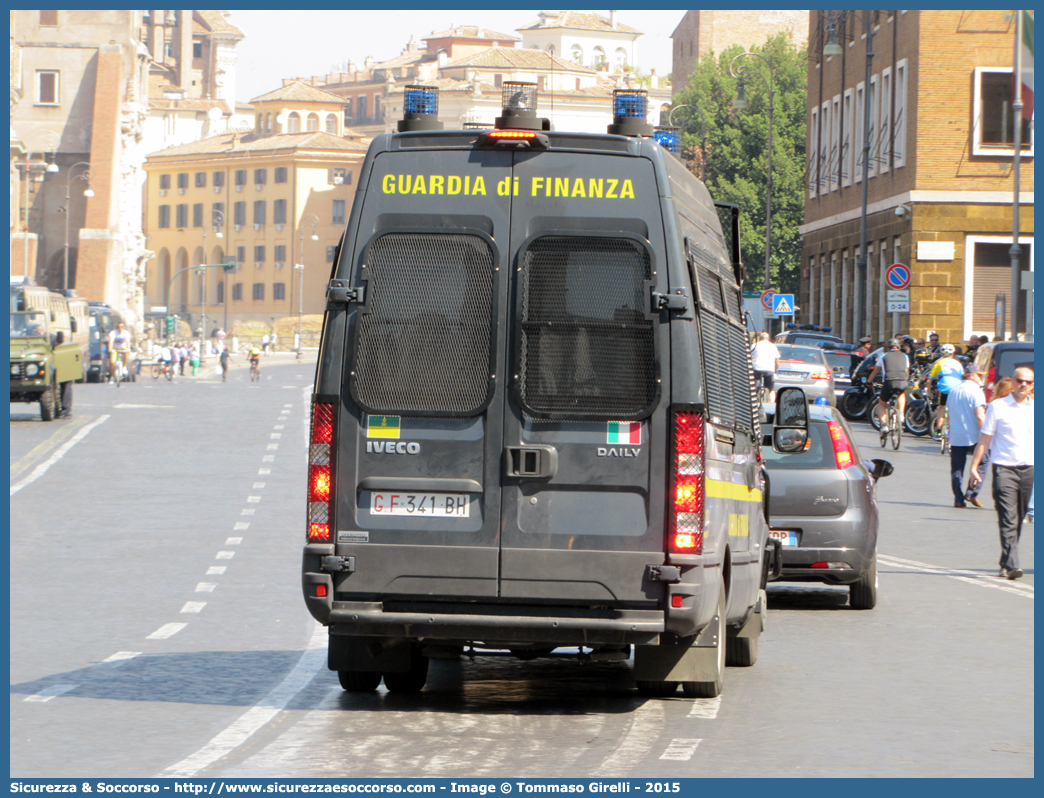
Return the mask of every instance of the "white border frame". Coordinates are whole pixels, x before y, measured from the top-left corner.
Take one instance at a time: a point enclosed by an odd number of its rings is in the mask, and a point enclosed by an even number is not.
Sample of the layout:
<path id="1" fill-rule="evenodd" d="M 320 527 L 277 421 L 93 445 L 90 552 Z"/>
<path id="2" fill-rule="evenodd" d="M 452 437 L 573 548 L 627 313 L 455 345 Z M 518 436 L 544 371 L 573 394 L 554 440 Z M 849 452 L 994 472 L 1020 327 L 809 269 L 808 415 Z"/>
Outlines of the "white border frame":
<path id="1" fill-rule="evenodd" d="M 972 328 L 973 298 L 974 282 L 974 250 L 976 245 L 980 243 L 1012 243 L 1012 236 L 978 235 L 966 235 L 964 242 L 964 268 L 963 272 L 964 284 L 962 294 L 963 302 L 962 325 L 962 340 L 966 342 L 971 333 L 993 336 L 996 331 L 992 330 L 977 331 Z M 1030 272 L 1034 272 L 1033 247 L 1034 236 L 1019 236 L 1019 246 L 1029 246 L 1029 260 Z"/>
<path id="2" fill-rule="evenodd" d="M 984 73 L 997 73 L 1011 75 L 1014 70 L 1010 67 L 975 67 L 974 72 L 974 77 L 972 89 L 972 117 L 971 134 L 972 156 L 985 156 L 1014 157 L 1014 147 L 1008 148 L 999 146 L 983 145 L 980 140 L 981 134 L 980 126 L 981 106 L 981 78 Z M 1022 152 L 1020 158 L 1033 157 L 1035 144 L 1035 119 L 1030 124 L 1030 144 L 1029 149 Z"/>

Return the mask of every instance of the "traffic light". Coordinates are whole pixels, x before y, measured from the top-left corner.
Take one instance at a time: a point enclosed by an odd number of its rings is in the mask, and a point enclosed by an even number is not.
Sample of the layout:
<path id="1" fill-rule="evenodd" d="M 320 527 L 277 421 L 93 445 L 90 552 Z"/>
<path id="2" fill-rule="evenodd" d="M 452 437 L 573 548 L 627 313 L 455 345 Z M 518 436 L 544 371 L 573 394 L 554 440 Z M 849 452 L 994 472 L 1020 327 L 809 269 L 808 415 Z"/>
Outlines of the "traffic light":
<path id="1" fill-rule="evenodd" d="M 166 334 L 168 338 L 173 336 L 175 334 L 175 330 L 176 322 L 178 318 L 176 315 L 170 315 L 166 317 Z"/>

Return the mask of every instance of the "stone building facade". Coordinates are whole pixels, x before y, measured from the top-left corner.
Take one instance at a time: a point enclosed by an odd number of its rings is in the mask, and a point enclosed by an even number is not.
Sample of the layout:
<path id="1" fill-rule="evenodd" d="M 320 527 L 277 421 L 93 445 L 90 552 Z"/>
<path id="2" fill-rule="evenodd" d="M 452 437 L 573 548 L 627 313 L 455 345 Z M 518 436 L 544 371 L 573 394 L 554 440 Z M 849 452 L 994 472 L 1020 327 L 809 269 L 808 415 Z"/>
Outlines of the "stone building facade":
<path id="1" fill-rule="evenodd" d="M 947 341 L 959 343 L 973 333 L 994 335 L 994 295 L 1010 293 L 1010 250 L 1013 230 L 1013 164 L 1011 82 L 1015 31 L 1003 11 L 873 11 L 869 178 L 867 188 L 867 263 L 863 330 L 854 329 L 862 209 L 866 48 L 863 12 L 835 12 L 836 37 L 843 54 L 825 57 L 822 51 L 830 36 L 830 21 L 820 12 L 812 12 L 809 31 L 807 179 L 799 321 L 829 326 L 849 341 L 868 333 L 876 343 L 900 330 L 921 336 L 934 329 Z M 1026 122 L 1022 149 L 1020 239 L 1024 271 L 1032 268 L 1033 204 L 1033 127 Z M 894 318 L 887 306 L 886 270 L 895 262 L 911 268 L 910 311 Z M 1020 330 L 1025 320 L 1025 292 L 1020 292 Z"/>
<path id="2" fill-rule="evenodd" d="M 763 44 L 766 40 L 782 31 L 786 31 L 795 45 L 802 46 L 807 42 L 809 13 L 801 10 L 691 10 L 687 11 L 672 34 L 672 81 L 675 91 L 680 91 L 687 85 L 695 64 L 709 52 L 720 53 L 730 46 L 739 45 L 745 48 Z"/>

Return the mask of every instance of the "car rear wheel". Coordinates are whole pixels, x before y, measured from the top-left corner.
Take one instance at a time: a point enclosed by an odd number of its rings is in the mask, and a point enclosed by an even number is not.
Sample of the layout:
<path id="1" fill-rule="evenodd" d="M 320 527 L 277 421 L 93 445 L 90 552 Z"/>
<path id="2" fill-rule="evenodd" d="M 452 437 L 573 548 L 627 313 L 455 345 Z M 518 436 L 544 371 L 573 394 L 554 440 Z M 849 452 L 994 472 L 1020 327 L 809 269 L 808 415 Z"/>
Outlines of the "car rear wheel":
<path id="1" fill-rule="evenodd" d="M 338 671 L 338 678 L 341 685 L 345 691 L 354 693 L 369 692 L 376 690 L 380 683 L 382 676 L 380 672 L 356 671 Z"/>
<path id="2" fill-rule="evenodd" d="M 687 698 L 711 698 L 719 696 L 723 688 L 724 673 L 726 661 L 726 641 L 727 633 L 725 620 L 726 610 L 726 597 L 724 582 L 720 589 L 717 609 L 716 666 L 716 677 L 710 681 L 690 681 L 682 682 L 682 689 Z"/>
<path id="3" fill-rule="evenodd" d="M 873 609 L 876 604 L 878 588 L 878 580 L 876 564 L 876 550 L 871 559 L 870 566 L 865 575 L 858 581 L 849 585 L 850 595 L 849 603 L 852 608 L 858 610 L 866 610 Z"/>
<path id="4" fill-rule="evenodd" d="M 428 672 L 429 658 L 421 654 L 418 646 L 414 645 L 411 652 L 410 669 L 405 672 L 389 672 L 384 674 L 384 682 L 389 691 L 395 693 L 416 693 L 423 689 L 426 682 Z"/>

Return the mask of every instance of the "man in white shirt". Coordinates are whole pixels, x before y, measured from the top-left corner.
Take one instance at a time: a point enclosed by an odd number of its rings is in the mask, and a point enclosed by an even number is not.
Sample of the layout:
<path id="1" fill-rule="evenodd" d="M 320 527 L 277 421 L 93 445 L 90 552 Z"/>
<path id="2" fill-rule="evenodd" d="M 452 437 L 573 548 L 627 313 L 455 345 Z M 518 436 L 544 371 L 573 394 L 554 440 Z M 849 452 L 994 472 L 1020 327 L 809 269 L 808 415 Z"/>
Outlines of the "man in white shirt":
<path id="1" fill-rule="evenodd" d="M 988 407 L 973 458 L 969 483 L 972 488 L 982 481 L 977 471 L 988 447 L 993 464 L 993 484 L 992 491 L 998 516 L 1001 547 L 1000 574 L 1008 579 L 1017 579 L 1024 574 L 1018 563 L 1018 546 L 1023 519 L 1026 514 L 1033 487 L 1034 467 L 1034 402 L 1030 395 L 1033 389 L 1034 373 L 1032 368 L 1017 368 L 1014 375 L 1015 388 L 1009 396 L 993 401 Z"/>
<path id="2" fill-rule="evenodd" d="M 962 487 L 964 469 L 968 456 L 973 454 L 985 418 L 986 402 L 982 387 L 981 372 L 973 362 L 964 367 L 963 381 L 951 390 L 947 406 L 950 420 L 950 456 L 952 489 L 956 507 L 965 507 L 968 503 L 975 507 L 984 507 L 978 496 L 984 479 L 988 453 L 984 457 L 978 471 L 979 482 L 965 492 Z"/>
<path id="3" fill-rule="evenodd" d="M 761 332 L 759 340 L 752 349 L 752 361 L 756 387 L 760 389 L 763 386 L 769 390 L 768 402 L 775 403 L 774 377 L 780 357 L 779 349 L 770 341 L 768 332 Z"/>

